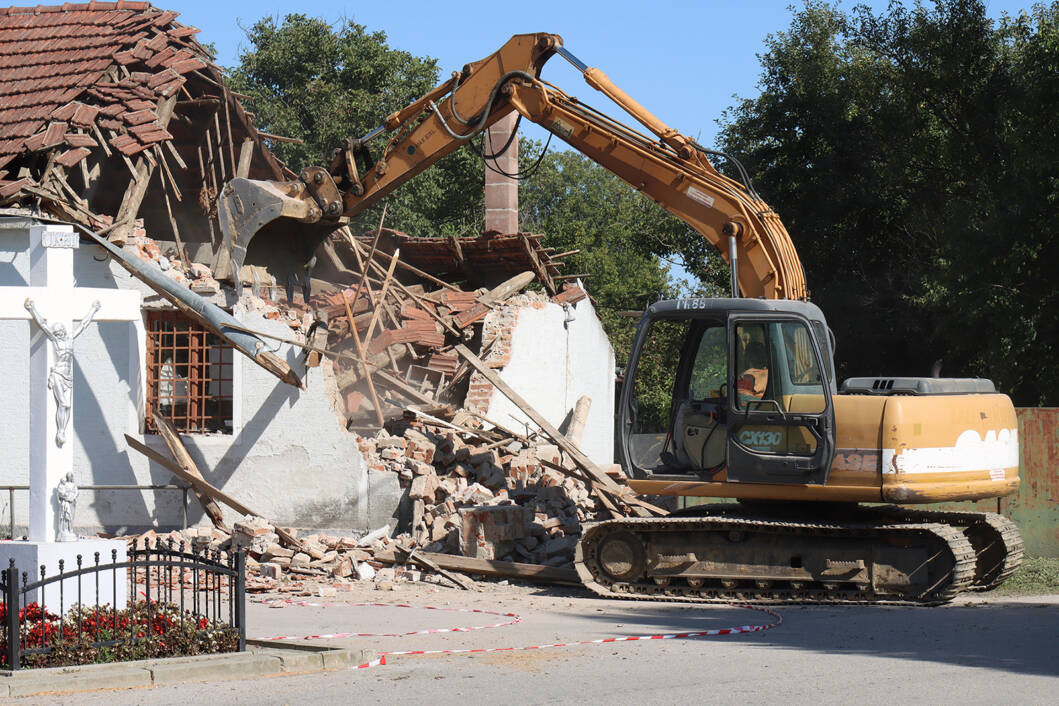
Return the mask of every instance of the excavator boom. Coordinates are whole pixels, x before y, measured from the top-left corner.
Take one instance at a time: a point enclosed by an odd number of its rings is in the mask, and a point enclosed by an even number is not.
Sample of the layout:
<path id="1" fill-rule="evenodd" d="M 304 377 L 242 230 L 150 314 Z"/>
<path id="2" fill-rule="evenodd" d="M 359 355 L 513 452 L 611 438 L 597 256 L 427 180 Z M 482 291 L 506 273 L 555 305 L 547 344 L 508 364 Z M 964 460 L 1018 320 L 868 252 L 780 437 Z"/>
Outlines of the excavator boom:
<path id="1" fill-rule="evenodd" d="M 643 193 L 705 237 L 733 267 L 743 296 L 776 299 L 807 299 L 804 274 L 792 241 L 778 217 L 746 183 L 739 183 L 719 173 L 707 159 L 708 151 L 662 122 L 613 83 L 600 69 L 588 67 L 565 49 L 558 34 L 516 34 L 499 51 L 473 64 L 387 119 L 362 139 L 345 141 L 328 167 L 308 167 L 292 182 L 269 182 L 235 179 L 227 184 L 219 203 L 220 224 L 235 273 L 244 261 L 250 241 L 261 228 L 279 218 L 324 224 L 357 215 L 512 111 L 538 124 Z M 588 84 L 608 96 L 656 137 L 648 136 L 594 110 L 539 78 L 544 62 L 557 53 L 581 70 Z M 367 146 L 388 132 L 390 137 L 378 160 L 373 159 Z"/>

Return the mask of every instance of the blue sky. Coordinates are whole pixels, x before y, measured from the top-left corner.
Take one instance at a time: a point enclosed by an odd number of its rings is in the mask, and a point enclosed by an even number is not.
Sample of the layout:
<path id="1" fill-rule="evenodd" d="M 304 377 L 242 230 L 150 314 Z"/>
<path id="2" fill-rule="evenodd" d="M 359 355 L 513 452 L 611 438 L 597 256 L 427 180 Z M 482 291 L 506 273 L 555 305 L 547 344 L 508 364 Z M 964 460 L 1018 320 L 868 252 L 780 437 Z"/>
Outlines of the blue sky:
<path id="1" fill-rule="evenodd" d="M 200 40 L 215 44 L 221 65 L 232 66 L 247 43 L 243 29 L 264 16 L 281 17 L 292 10 L 338 23 L 344 17 L 376 30 L 384 30 L 392 47 L 438 59 L 443 76 L 495 51 L 514 33 L 551 32 L 563 35 L 565 46 L 587 64 L 598 67 L 666 123 L 708 145 L 712 145 L 720 112 L 734 103 L 733 95 L 753 97 L 760 70 L 757 55 L 762 52 L 766 36 L 789 27 L 791 0 L 746 0 L 742 2 L 609 1 L 467 3 L 402 1 L 355 3 L 321 0 L 303 5 L 267 0 L 253 3 L 194 0 L 153 0 L 157 6 L 181 12 L 180 22 L 201 28 Z M 544 69 L 543 77 L 594 106 L 619 117 L 615 108 L 586 85 L 581 77 L 567 62 L 554 57 Z M 1029 1 L 986 0 L 991 17 L 1029 7 Z M 528 134 L 539 139 L 544 134 L 533 126 Z M 887 2 L 871 1 L 872 6 L 883 9 Z M 854 3 L 844 2 L 840 7 L 851 8 Z"/>

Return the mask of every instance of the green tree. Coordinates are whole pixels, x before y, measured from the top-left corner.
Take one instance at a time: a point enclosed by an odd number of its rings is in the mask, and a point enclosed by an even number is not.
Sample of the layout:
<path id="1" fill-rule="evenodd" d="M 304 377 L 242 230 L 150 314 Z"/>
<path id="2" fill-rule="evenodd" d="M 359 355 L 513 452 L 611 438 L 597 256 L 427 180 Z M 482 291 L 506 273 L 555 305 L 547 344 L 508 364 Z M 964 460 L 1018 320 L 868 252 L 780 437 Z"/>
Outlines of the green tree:
<path id="1" fill-rule="evenodd" d="M 263 131 L 301 139 L 303 144 L 276 142 L 269 147 L 295 171 L 305 166 L 330 163 L 331 152 L 347 137 L 360 137 L 381 124 L 384 118 L 434 87 L 439 82 L 437 60 L 390 48 L 382 31 L 369 32 L 365 26 L 347 20 L 335 25 L 301 14 L 289 14 L 280 22 L 264 17 L 247 30 L 248 47 L 240 54 L 240 64 L 231 70 L 229 80 L 234 90 L 250 95 L 256 123 Z M 480 231 L 483 217 L 483 173 L 480 160 L 468 150 L 459 150 L 387 198 L 387 225 L 418 235 L 444 235 Z M 360 221 L 362 228 L 375 228 L 381 206 L 364 213 Z M 371 146 L 376 156 L 383 146 L 382 139 Z"/>
<path id="2" fill-rule="evenodd" d="M 722 146 L 744 157 L 757 186 L 787 223 L 803 260 L 814 300 L 823 307 L 838 338 L 841 374 L 928 374 L 933 362 L 942 358 L 944 374 L 990 376 L 1021 405 L 1059 400 L 1059 373 L 1053 364 L 1059 342 L 1056 317 L 1048 313 L 1058 295 L 1046 265 L 1059 257 L 1054 229 L 1059 203 L 1059 145 L 1053 119 L 1059 100 L 1059 2 L 994 22 L 978 0 L 942 0 L 910 9 L 895 3 L 878 15 L 862 5 L 847 13 L 813 0 L 796 13 L 789 29 L 767 39 L 758 97 L 739 102 L 723 117 Z"/>

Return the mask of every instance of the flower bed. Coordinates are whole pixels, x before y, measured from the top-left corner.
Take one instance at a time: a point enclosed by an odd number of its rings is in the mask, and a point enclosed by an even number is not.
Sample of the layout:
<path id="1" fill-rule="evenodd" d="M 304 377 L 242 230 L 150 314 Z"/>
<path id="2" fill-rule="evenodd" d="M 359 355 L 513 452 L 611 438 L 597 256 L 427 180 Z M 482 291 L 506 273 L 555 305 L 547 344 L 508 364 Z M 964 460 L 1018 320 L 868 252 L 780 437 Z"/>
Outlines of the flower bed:
<path id="1" fill-rule="evenodd" d="M 51 667 L 128 661 L 149 658 L 184 656 L 238 651 L 239 632 L 226 623 L 195 616 L 174 606 L 160 603 L 137 602 L 133 607 L 114 612 L 109 606 L 82 606 L 73 608 L 61 617 L 33 602 L 19 612 L 19 622 L 21 629 L 21 667 Z M 0 668 L 7 668 L 7 634 L 0 638 Z M 6 625 L 6 605 L 0 604 L 0 625 Z"/>

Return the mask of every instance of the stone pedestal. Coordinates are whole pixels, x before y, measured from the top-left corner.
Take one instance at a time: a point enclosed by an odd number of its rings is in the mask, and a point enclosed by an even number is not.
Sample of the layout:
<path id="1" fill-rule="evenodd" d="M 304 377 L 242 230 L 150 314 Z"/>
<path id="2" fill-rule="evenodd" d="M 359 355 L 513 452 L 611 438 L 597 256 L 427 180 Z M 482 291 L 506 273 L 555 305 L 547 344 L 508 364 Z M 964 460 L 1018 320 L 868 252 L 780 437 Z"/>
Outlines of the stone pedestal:
<path id="1" fill-rule="evenodd" d="M 127 560 L 125 540 L 83 539 L 68 542 L 0 541 L 0 568 L 6 569 L 13 558 L 19 573 L 19 584 L 21 588 L 23 571 L 27 574 L 26 583 L 41 581 L 41 565 L 45 566 L 45 578 L 59 575 L 59 560 L 63 561 L 63 574 L 69 574 L 76 571 L 78 554 L 82 559 L 82 570 L 96 566 L 95 553 L 99 553 L 99 565 L 106 568 L 98 572 L 91 572 L 50 583 L 27 594 L 25 600 L 27 604 L 33 602 L 41 603 L 57 614 L 60 609 L 60 585 L 63 610 L 67 611 L 79 602 L 85 605 L 116 605 L 119 610 L 126 607 L 128 595 L 126 568 L 109 568 L 114 561 L 112 551 L 117 550 L 117 562 L 121 563 Z"/>

